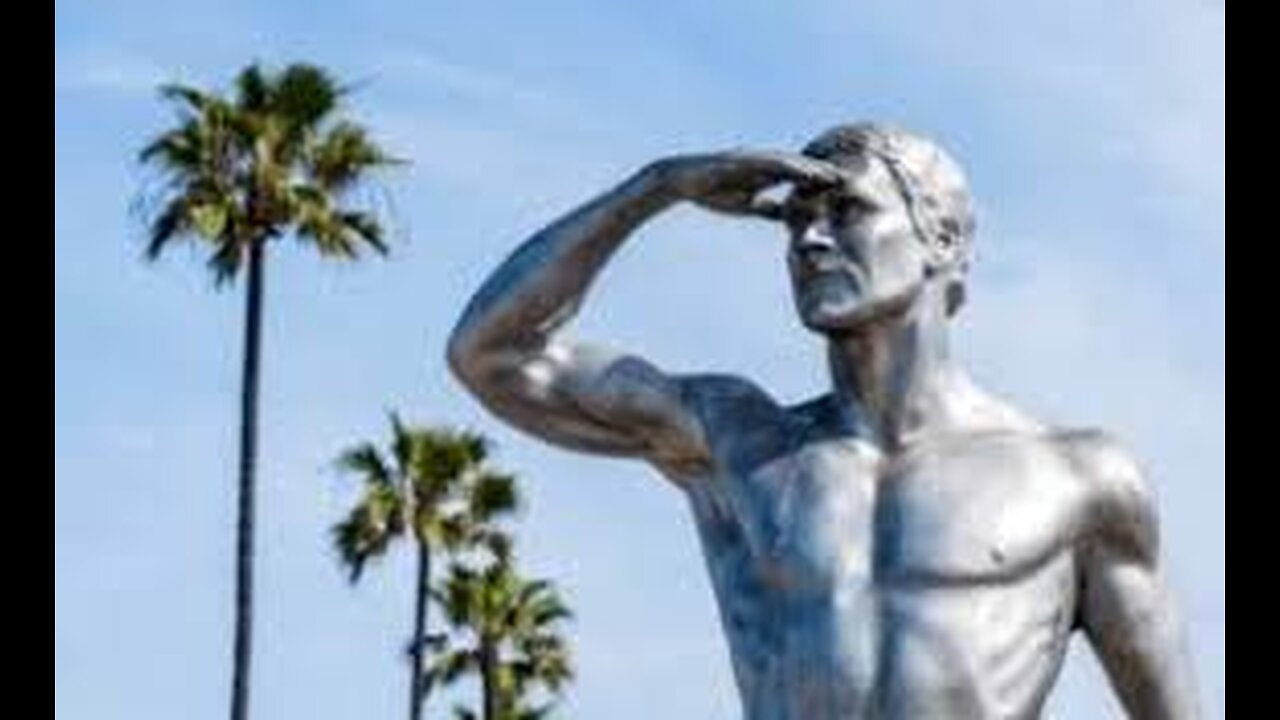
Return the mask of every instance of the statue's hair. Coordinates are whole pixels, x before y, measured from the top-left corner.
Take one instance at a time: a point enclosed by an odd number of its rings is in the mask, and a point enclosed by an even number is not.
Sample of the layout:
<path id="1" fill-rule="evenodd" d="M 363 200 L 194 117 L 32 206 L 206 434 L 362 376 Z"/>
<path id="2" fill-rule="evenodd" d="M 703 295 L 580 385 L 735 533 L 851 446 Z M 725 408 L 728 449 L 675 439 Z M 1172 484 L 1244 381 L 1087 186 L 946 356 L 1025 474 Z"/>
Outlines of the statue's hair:
<path id="1" fill-rule="evenodd" d="M 967 261 L 976 225 L 972 200 L 964 174 L 957 162 L 932 141 L 891 126 L 866 122 L 833 127 L 809 143 L 802 152 L 806 155 L 836 163 L 871 156 L 879 159 L 887 166 L 903 198 L 915 230 L 921 240 L 947 252 L 956 254 L 961 262 Z"/>

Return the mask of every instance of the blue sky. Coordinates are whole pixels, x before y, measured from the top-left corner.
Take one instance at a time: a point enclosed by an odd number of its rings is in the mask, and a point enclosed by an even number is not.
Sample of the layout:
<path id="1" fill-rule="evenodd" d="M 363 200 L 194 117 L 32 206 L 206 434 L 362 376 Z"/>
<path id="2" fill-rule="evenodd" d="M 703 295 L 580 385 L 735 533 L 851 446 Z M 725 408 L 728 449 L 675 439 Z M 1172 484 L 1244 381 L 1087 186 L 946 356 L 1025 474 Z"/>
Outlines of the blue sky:
<path id="1" fill-rule="evenodd" d="M 521 522 L 527 564 L 561 583 L 578 613 L 572 631 L 581 664 L 564 716 L 621 720 L 737 717 L 736 698 L 693 528 L 678 495 L 641 466 L 571 455 L 510 433 L 464 396 L 443 370 L 442 341 L 467 295 L 514 245 L 545 222 L 662 154 L 743 146 L 794 148 L 824 127 L 854 118 L 887 118 L 941 139 L 967 167 L 982 215 L 969 305 L 957 325 L 956 349 L 983 382 L 1056 423 L 1105 426 L 1127 438 L 1150 470 L 1163 521 L 1168 574 L 1187 617 L 1203 692 L 1212 717 L 1225 714 L 1225 5 L 1197 0 L 1018 2 L 643 2 L 452 3 L 446 9 L 415 2 L 57 2 L 55 8 L 55 717 L 62 719 L 218 718 L 225 715 L 241 294 L 214 292 L 199 255 L 180 251 L 148 268 L 128 206 L 141 176 L 132 159 L 146 136 L 169 121 L 152 90 L 164 78 L 216 85 L 247 61 L 315 60 L 362 82 L 355 111 L 414 165 L 389 180 L 403 240 L 389 260 L 335 267 L 283 246 L 269 269 L 265 352 L 257 718 L 394 718 L 404 697 L 399 654 L 411 603 L 407 558 L 393 558 L 358 589 L 347 588 L 327 547 L 326 530 L 351 497 L 329 462 L 347 442 L 384 434 L 384 410 L 394 406 L 415 420 L 470 425 L 496 438 L 500 462 L 526 476 L 530 507 Z M 768 230 L 679 210 L 645 228 L 609 268 L 578 324 L 578 333 L 642 352 L 672 370 L 725 369 L 750 374 L 790 400 L 824 389 L 820 347 L 790 316 L 779 240 Z M 1089 653 L 1078 647 L 1052 701 L 1049 716 L 1085 720 L 1119 713 Z"/>

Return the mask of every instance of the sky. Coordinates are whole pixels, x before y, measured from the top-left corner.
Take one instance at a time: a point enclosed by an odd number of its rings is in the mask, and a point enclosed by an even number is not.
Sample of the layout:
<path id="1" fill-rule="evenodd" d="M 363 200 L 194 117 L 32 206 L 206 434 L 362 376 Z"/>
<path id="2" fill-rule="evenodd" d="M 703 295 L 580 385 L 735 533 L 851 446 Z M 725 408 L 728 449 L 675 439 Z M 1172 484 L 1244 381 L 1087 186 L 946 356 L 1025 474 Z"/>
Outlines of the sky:
<path id="1" fill-rule="evenodd" d="M 247 62 L 317 61 L 357 84 L 349 109 L 410 164 L 384 180 L 395 214 L 395 247 L 388 259 L 338 266 L 284 242 L 268 266 L 264 354 L 255 717 L 273 719 L 388 718 L 404 711 L 403 647 L 412 603 L 410 559 L 395 554 L 349 588 L 328 545 L 327 530 L 353 498 L 353 483 L 333 471 L 332 458 L 353 441 L 384 438 L 390 408 L 414 421 L 472 427 L 495 439 L 496 463 L 521 475 L 528 503 L 519 523 L 521 555 L 530 572 L 555 579 L 577 613 L 569 629 L 580 670 L 560 713 L 570 718 L 731 720 L 740 712 L 692 522 L 678 493 L 642 465 L 570 454 L 514 433 L 487 415 L 445 372 L 444 339 L 470 293 L 511 249 L 546 223 L 663 155 L 744 147 L 794 150 L 826 127 L 856 119 L 884 119 L 936 138 L 965 165 L 980 212 L 969 303 L 955 325 L 954 350 L 982 383 L 1051 423 L 1105 427 L 1126 440 L 1148 470 L 1162 522 L 1165 572 L 1184 614 L 1208 717 L 1225 715 L 1225 4 L 1204 0 L 1066 0 L 1060 3 L 824 0 L 610 3 L 552 0 L 537 3 L 301 2 L 56 1 L 55 6 L 55 717 L 61 720 L 222 718 L 229 679 L 237 403 L 243 288 L 217 292 L 198 252 L 179 249 L 152 266 L 142 262 L 142 224 L 129 209 L 145 176 L 134 162 L 141 143 L 172 120 L 154 90 L 167 79 L 221 87 Z M 825 391 L 821 344 L 792 318 L 778 232 L 679 208 L 645 226 L 621 251 L 590 296 L 573 332 L 642 354 L 671 371 L 724 370 L 748 375 L 791 402 Z M 1081 720 L 1122 715 L 1087 647 L 1077 640 L 1046 716 Z"/>

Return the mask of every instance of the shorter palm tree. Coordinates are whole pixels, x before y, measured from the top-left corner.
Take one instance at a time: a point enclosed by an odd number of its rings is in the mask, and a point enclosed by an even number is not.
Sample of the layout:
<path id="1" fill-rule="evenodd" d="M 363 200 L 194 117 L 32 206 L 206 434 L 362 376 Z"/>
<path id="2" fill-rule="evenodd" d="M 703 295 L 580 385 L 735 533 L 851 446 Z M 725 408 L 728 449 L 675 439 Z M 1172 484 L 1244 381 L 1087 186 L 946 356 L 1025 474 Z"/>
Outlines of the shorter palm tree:
<path id="1" fill-rule="evenodd" d="M 427 673 L 428 686 L 449 685 L 466 676 L 478 676 L 482 688 L 482 720 L 535 720 L 546 716 L 558 695 L 573 676 L 571 656 L 567 642 L 560 633 L 560 625 L 572 615 L 549 581 L 523 579 L 515 569 L 509 545 L 492 553 L 488 561 L 478 569 L 455 562 L 436 595 L 454 632 L 453 645 L 439 654 Z M 466 708 L 457 708 L 458 718 L 475 718 L 477 714 Z"/>
<path id="2" fill-rule="evenodd" d="M 428 617 L 433 554 L 438 550 L 456 554 L 477 547 L 502 549 L 507 541 L 496 525 L 499 518 L 515 511 L 519 503 L 514 477 L 487 468 L 488 443 L 479 435 L 441 428 L 407 427 L 394 412 L 390 418 L 392 437 L 386 453 L 370 441 L 352 447 L 340 456 L 339 468 L 362 479 L 362 494 L 343 520 L 333 527 L 333 543 L 352 583 L 358 582 L 369 562 L 384 555 L 399 540 L 412 541 L 416 555 L 416 567 L 413 633 L 408 649 L 411 668 L 409 718 L 420 719 L 430 688 L 426 685 L 425 662 L 429 639 Z"/>

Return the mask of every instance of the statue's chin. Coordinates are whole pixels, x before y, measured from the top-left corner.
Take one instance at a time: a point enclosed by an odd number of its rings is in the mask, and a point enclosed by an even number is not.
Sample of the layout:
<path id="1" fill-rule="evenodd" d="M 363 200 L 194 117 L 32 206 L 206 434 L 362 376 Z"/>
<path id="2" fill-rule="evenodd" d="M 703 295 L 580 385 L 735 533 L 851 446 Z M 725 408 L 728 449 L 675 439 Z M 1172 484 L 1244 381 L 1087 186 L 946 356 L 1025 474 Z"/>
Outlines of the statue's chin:
<path id="1" fill-rule="evenodd" d="M 856 332 L 860 329 L 892 321 L 905 315 L 911 307 L 913 300 L 918 296 L 918 292 L 906 291 L 889 297 L 876 299 L 860 297 L 851 294 L 838 298 L 815 298 L 801 307 L 800 314 L 804 325 L 811 331 L 826 335 Z"/>

